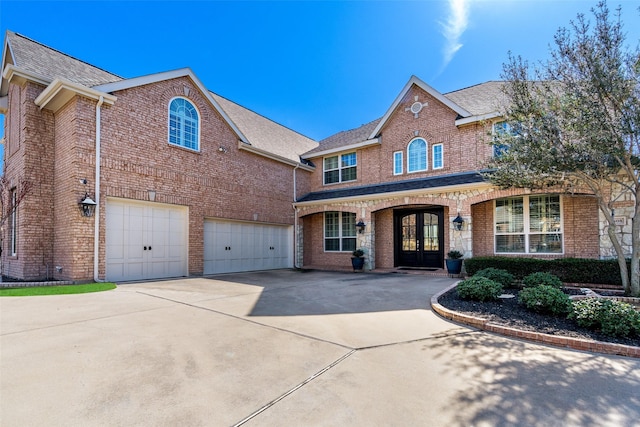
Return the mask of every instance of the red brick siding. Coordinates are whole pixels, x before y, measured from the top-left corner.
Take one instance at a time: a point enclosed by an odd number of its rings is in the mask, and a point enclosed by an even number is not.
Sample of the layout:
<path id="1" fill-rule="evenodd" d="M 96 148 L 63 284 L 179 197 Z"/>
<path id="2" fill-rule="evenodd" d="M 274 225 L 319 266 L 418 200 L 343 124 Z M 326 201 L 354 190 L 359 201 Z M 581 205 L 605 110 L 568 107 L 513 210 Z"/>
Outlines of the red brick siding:
<path id="1" fill-rule="evenodd" d="M 485 161 L 491 157 L 491 148 L 486 142 L 489 125 L 468 125 L 459 128 L 455 126 L 456 113 L 427 93 L 414 86 L 403 99 L 393 113 L 381 132 L 381 144 L 357 150 L 357 181 L 339 184 L 323 185 L 323 157 L 318 157 L 311 159 L 317 167 L 312 178 L 312 191 L 317 191 L 403 180 L 471 171 L 483 168 Z M 424 138 L 428 145 L 428 171 L 407 174 L 407 146 L 415 137 Z M 443 144 L 444 168 L 434 170 L 432 163 L 432 147 L 436 144 Z M 393 153 L 397 151 L 403 151 L 404 174 L 400 175 L 393 175 Z M 428 106 L 424 107 L 417 118 L 410 112 L 404 110 L 412 105 L 417 94 L 420 102 L 428 101 Z"/>

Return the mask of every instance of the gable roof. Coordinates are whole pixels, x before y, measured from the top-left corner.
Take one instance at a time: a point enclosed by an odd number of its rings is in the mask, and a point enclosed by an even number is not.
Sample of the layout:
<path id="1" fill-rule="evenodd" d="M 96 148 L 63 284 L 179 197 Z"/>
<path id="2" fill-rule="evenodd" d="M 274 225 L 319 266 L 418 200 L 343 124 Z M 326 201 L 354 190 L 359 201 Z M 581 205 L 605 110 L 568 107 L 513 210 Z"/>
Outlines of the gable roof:
<path id="1" fill-rule="evenodd" d="M 372 121 L 357 128 L 340 132 L 321 140 L 318 147 L 303 156 L 307 158 L 367 145 L 367 141 L 378 141 L 377 136 L 399 103 L 414 84 L 421 88 L 458 113 L 460 117 L 456 121 L 457 126 L 500 116 L 500 108 L 505 104 L 505 97 L 502 91 L 504 81 L 490 81 L 447 93 L 441 94 L 413 75 L 383 117 Z"/>
<path id="2" fill-rule="evenodd" d="M 117 99 L 107 93 L 179 77 L 189 77 L 238 136 L 240 149 L 248 150 L 260 155 L 293 165 L 298 165 L 309 170 L 314 169 L 300 159 L 300 155 L 318 146 L 317 142 L 209 91 L 189 68 L 164 72 L 128 79 L 123 78 L 65 54 L 14 32 L 7 31 L 2 59 L 3 75 L 0 91 L 0 102 L 8 87 L 7 82 L 13 76 L 30 79 L 47 86 L 39 100 L 42 105 L 46 104 L 48 108 L 62 103 L 75 93 L 101 95 L 111 103 Z M 60 96 L 60 86 L 65 90 L 64 96 Z"/>
<path id="3" fill-rule="evenodd" d="M 121 77 L 77 59 L 28 38 L 20 34 L 7 30 L 5 40 L 5 44 L 3 56 L 3 66 L 11 64 L 20 69 L 45 78 L 51 81 L 55 78 L 61 78 L 79 84 L 90 87 L 97 85 L 121 80 Z"/>

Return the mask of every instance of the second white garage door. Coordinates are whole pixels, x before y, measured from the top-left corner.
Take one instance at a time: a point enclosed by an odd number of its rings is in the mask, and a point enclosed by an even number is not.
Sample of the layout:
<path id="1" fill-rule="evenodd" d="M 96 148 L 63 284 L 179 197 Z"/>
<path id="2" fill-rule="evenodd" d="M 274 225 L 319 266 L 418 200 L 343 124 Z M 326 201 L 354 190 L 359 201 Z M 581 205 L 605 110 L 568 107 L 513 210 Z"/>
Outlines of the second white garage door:
<path id="1" fill-rule="evenodd" d="M 268 224 L 249 223 L 220 220 L 205 220 L 204 227 L 204 274 L 212 274 L 285 268 L 291 268 L 293 264 L 291 251 L 293 235 L 291 226 L 284 226 Z"/>

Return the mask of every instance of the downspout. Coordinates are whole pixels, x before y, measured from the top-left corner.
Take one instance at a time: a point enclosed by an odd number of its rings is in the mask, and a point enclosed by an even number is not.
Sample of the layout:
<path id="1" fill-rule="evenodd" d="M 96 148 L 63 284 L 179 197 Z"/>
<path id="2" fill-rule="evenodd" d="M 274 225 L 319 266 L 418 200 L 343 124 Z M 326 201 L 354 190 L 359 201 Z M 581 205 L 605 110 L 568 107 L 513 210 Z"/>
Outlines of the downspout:
<path id="1" fill-rule="evenodd" d="M 294 268 L 300 268 L 297 261 L 298 260 L 297 256 L 298 252 L 298 237 L 297 239 L 298 221 L 297 208 L 294 206 L 297 201 L 297 193 L 296 174 L 296 170 L 301 166 L 297 163 L 293 170 L 293 202 L 292 207 L 294 210 L 294 246 L 293 244 L 294 252 Z"/>
<path id="2" fill-rule="evenodd" d="M 100 96 L 99 100 L 96 106 L 96 151 L 95 160 L 96 164 L 95 171 L 95 200 L 96 204 L 94 218 L 95 218 L 94 227 L 94 270 L 93 278 L 95 282 L 102 282 L 103 280 L 99 279 L 99 245 L 100 213 L 100 174 L 101 152 L 101 106 L 104 101 L 104 97 Z"/>

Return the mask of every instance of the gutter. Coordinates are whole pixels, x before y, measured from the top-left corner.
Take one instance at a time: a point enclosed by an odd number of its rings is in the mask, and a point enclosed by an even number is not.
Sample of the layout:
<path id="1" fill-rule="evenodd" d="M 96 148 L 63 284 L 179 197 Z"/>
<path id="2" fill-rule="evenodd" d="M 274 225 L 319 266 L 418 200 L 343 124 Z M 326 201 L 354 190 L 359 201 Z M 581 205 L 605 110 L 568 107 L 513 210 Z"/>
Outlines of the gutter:
<path id="1" fill-rule="evenodd" d="M 294 240 L 293 244 L 294 256 L 293 260 L 294 268 L 298 269 L 299 267 L 297 261 L 297 257 L 298 247 L 297 240 L 298 218 L 298 210 L 295 205 L 297 201 L 297 190 L 296 171 L 299 167 L 298 163 L 293 170 L 293 200 L 292 207 L 294 210 L 294 230 L 293 234 Z"/>
<path id="2" fill-rule="evenodd" d="M 94 227 L 94 272 L 93 276 L 95 282 L 104 282 L 99 277 L 99 245 L 100 213 L 100 176 L 101 148 L 101 107 L 104 102 L 104 97 L 101 95 L 96 106 L 96 150 L 95 189 L 95 199 L 96 205 L 94 217 L 95 218 Z"/>

